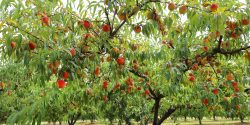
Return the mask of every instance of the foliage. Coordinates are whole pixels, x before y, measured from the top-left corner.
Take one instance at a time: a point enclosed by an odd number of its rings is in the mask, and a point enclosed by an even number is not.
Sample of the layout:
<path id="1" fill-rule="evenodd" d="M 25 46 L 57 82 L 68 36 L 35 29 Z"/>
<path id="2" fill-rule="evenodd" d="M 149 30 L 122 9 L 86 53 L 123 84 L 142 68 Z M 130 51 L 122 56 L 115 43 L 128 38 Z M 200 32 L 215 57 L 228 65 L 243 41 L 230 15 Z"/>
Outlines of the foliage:
<path id="1" fill-rule="evenodd" d="M 201 1 L 195 0 L 191 1 L 139 0 L 120 0 L 88 1 L 88 5 L 80 1 L 71 0 L 64 4 L 61 0 L 43 1 L 37 1 L 3 0 L 0 4 L 1 13 L 0 28 L 2 36 L 0 40 L 1 56 L 5 69 L 1 69 L 0 82 L 8 83 L 9 86 L 18 86 L 13 88 L 9 87 L 3 89 L 4 93 L 10 88 L 15 91 L 13 95 L 0 94 L 0 98 L 7 101 L 1 114 L 8 115 L 13 112 L 7 120 L 8 124 L 40 123 L 44 120 L 49 121 L 68 121 L 68 124 L 74 124 L 77 119 L 107 119 L 111 122 L 117 119 L 128 123 L 132 118 L 144 125 L 149 121 L 155 125 L 161 123 L 179 109 L 189 107 L 194 111 L 190 116 L 202 118 L 209 115 L 210 110 L 220 107 L 229 112 L 231 116 L 238 115 L 242 119 L 248 115 L 244 109 L 249 109 L 247 94 L 243 92 L 249 87 L 250 79 L 250 52 L 249 33 L 250 29 L 249 22 L 249 3 L 242 3 L 238 1 L 225 0 L 221 1 Z M 6 108 L 15 99 L 21 102 L 16 108 Z M 11 71 L 7 65 L 8 61 L 13 61 L 15 65 Z M 1 121 L 5 122 L 5 118 Z"/>

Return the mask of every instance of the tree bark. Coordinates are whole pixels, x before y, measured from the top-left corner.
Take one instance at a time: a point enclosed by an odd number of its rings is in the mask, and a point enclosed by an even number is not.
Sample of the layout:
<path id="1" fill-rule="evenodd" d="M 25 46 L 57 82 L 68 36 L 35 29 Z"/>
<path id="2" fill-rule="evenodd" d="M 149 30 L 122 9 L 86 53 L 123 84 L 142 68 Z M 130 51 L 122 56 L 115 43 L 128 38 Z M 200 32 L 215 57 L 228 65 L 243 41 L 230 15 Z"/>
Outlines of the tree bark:
<path id="1" fill-rule="evenodd" d="M 177 110 L 177 107 L 173 107 L 175 108 L 169 108 L 160 119 L 157 123 L 157 125 L 160 125 L 170 116 Z"/>
<path id="2" fill-rule="evenodd" d="M 94 122 L 94 119 L 91 119 L 91 124 L 94 124 L 95 120 Z"/>
<path id="3" fill-rule="evenodd" d="M 75 116 L 74 114 L 73 117 L 69 120 L 68 121 L 68 125 L 74 125 L 78 119 L 81 115 L 81 113 L 79 113 Z"/>
<path id="4" fill-rule="evenodd" d="M 158 119 L 158 115 L 160 104 L 160 102 L 161 98 L 156 98 L 155 101 L 154 108 L 154 112 L 153 125 L 157 125 Z"/>
<path id="5" fill-rule="evenodd" d="M 199 123 L 199 125 L 202 125 L 202 121 L 200 117 L 198 117 Z"/>
<path id="6" fill-rule="evenodd" d="M 130 118 L 128 117 L 126 117 L 125 120 L 126 125 L 131 125 Z"/>
<path id="7" fill-rule="evenodd" d="M 240 119 L 241 123 L 244 123 L 243 119 Z"/>
<path id="8" fill-rule="evenodd" d="M 243 119 L 244 121 L 244 117 L 242 117 L 241 113 L 240 115 L 240 119 L 241 123 L 245 123 L 244 122 Z"/>

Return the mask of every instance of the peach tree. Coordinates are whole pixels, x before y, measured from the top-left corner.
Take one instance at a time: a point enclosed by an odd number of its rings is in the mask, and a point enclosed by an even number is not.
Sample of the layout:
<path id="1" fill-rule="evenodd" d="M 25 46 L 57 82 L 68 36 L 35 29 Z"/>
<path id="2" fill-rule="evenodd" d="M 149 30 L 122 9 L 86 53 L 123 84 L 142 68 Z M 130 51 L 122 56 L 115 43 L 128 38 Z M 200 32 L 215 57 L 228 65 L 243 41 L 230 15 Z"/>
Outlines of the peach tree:
<path id="1" fill-rule="evenodd" d="M 217 105 L 225 105 L 224 101 L 230 104 L 229 108 L 235 110 L 240 117 L 241 112 L 247 109 L 247 93 L 250 81 L 249 70 L 250 51 L 249 30 L 249 3 L 245 2 L 227 0 L 221 1 L 204 1 L 192 0 L 183 1 L 153 0 L 111 0 L 97 1 L 93 0 L 86 2 L 72 0 L 65 3 L 61 1 L 28 1 L 2 0 L 1 5 L 1 20 L 0 24 L 1 36 L 1 58 L 7 60 L 11 59 L 22 63 L 30 71 L 31 83 L 40 85 L 44 89 L 42 97 L 34 107 L 40 107 L 36 115 L 32 115 L 29 121 L 38 122 L 44 120 L 44 112 L 58 106 L 57 120 L 61 121 L 68 120 L 68 124 L 75 124 L 76 120 L 81 119 L 88 109 L 92 109 L 93 118 L 107 118 L 111 122 L 116 119 L 124 120 L 129 124 L 131 119 L 136 119 L 142 123 L 151 122 L 155 125 L 161 124 L 177 110 L 181 108 L 189 108 L 207 110 Z M 18 122 L 15 117 L 11 117 L 11 122 Z M 100 115 L 93 106 L 99 107 Z"/>

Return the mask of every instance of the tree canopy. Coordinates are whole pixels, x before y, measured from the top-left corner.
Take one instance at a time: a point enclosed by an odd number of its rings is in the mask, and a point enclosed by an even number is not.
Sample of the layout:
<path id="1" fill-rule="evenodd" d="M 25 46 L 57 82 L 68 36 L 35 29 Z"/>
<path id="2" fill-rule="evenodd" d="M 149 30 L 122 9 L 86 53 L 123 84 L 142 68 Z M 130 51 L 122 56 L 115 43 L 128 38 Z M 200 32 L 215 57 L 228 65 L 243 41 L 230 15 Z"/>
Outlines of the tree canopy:
<path id="1" fill-rule="evenodd" d="M 164 0 L 87 0 L 87 2 L 70 0 L 65 4 L 60 0 L 35 1 L 29 0 L 24 1 L 18 0 L 2 0 L 0 7 L 0 31 L 1 62 L 3 67 L 16 64 L 15 70 L 2 69 L 0 79 L 2 91 L 7 93 L 0 95 L 7 100 L 12 100 L 6 97 L 12 94 L 19 97 L 18 101 L 26 103 L 13 110 L 7 121 L 9 123 L 20 123 L 48 121 L 62 121 L 67 120 L 69 124 L 74 124 L 79 119 L 90 119 L 107 118 L 111 122 L 117 119 L 121 122 L 129 123 L 130 119 L 134 119 L 142 124 L 151 122 L 155 125 L 160 124 L 178 110 L 188 108 L 198 112 L 213 111 L 218 109 L 235 114 L 242 119 L 249 114 L 248 94 L 250 79 L 250 48 L 249 1 L 242 2 L 237 0 L 218 0 L 214 1 L 198 0 L 176 0 L 172 1 Z M 15 71 L 23 70 L 22 75 L 16 75 Z M 206 113 L 197 116 L 200 120 Z M 29 76 L 18 79 L 23 75 Z"/>

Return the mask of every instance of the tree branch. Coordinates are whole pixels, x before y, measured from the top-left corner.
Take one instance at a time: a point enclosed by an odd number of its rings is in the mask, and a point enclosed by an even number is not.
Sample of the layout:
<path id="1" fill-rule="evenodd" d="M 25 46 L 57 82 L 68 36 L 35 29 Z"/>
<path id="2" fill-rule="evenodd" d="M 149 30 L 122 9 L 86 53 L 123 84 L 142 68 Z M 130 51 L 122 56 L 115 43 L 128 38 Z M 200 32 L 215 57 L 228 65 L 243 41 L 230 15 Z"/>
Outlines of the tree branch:
<path id="1" fill-rule="evenodd" d="M 165 120 L 173 113 L 180 107 L 172 107 L 174 108 L 169 108 L 163 115 L 159 120 L 157 123 L 157 125 L 161 125 L 164 121 Z"/>
<path id="2" fill-rule="evenodd" d="M 116 15 L 118 10 L 117 9 L 116 7 L 115 9 L 112 21 L 111 29 L 113 30 L 114 26 L 114 22 L 115 16 Z"/>
<path id="3" fill-rule="evenodd" d="M 129 72 L 133 73 L 135 75 L 145 79 L 147 81 L 149 81 L 149 79 L 146 75 L 142 74 L 139 72 L 133 69 L 129 69 Z"/>
<path id="4" fill-rule="evenodd" d="M 207 57 L 213 57 L 217 54 L 228 55 L 233 55 L 238 53 L 244 50 L 246 50 L 250 48 L 250 45 L 236 49 L 235 49 L 228 51 L 224 49 L 221 48 L 221 45 L 223 36 L 221 35 L 219 39 L 218 44 L 216 48 L 212 49 L 212 52 L 203 54 L 202 56 L 201 54 L 202 58 Z M 184 71 L 184 72 L 188 71 L 191 67 L 192 66 L 187 66 L 186 70 L 185 68 Z M 192 62 L 192 64 L 197 63 L 197 62 L 196 60 Z"/>
<path id="5" fill-rule="evenodd" d="M 111 23 L 110 22 L 109 16 L 106 6 L 105 8 L 105 12 L 104 10 L 108 23 L 109 27 Z M 111 36 L 113 30 L 111 26 L 110 33 Z"/>
<path id="6" fill-rule="evenodd" d="M 133 69 L 128 69 L 129 71 L 130 72 L 137 76 L 142 78 L 146 80 L 148 83 L 149 79 L 146 75 L 145 75 Z M 153 97 L 155 99 L 157 96 L 153 90 L 150 85 L 148 85 L 150 93 Z"/>
<path id="7" fill-rule="evenodd" d="M 110 36 L 110 38 L 114 37 L 121 27 L 126 23 L 127 19 L 123 20 L 122 22 L 114 31 Z M 146 2 L 139 7 L 139 9 L 140 11 L 142 7 L 147 4 L 151 2 L 149 1 Z M 136 12 L 132 12 L 128 17 L 129 18 L 131 18 L 135 13 Z"/>
<path id="8" fill-rule="evenodd" d="M 159 98 L 155 99 L 154 110 L 154 116 L 153 121 L 153 125 L 157 125 L 158 118 L 158 114 L 160 106 L 160 102 L 161 98 L 157 99 Z"/>
<path id="9" fill-rule="evenodd" d="M 209 63 L 215 74 L 218 79 L 219 79 L 219 77 L 214 67 Z"/>
<path id="10" fill-rule="evenodd" d="M 46 41 L 44 41 L 40 38 L 29 32 L 17 26 L 10 23 L 7 23 L 7 25 L 11 26 L 18 29 L 19 30 L 26 33 L 27 34 L 42 42 L 44 43 Z"/>
<path id="11" fill-rule="evenodd" d="M 229 51 L 223 50 L 225 49 L 220 49 L 220 51 L 218 53 L 225 55 L 233 55 L 240 52 L 244 50 L 246 50 L 250 48 L 250 44 L 249 46 L 247 46 L 240 48 Z"/>
<path id="12" fill-rule="evenodd" d="M 220 49 L 222 41 L 223 36 L 221 34 L 218 42 L 217 50 L 218 49 Z"/>
<path id="13" fill-rule="evenodd" d="M 114 37 L 114 36 L 125 23 L 126 21 L 126 19 L 124 20 L 123 21 L 114 31 L 115 32 L 112 32 L 110 36 L 111 38 Z"/>

